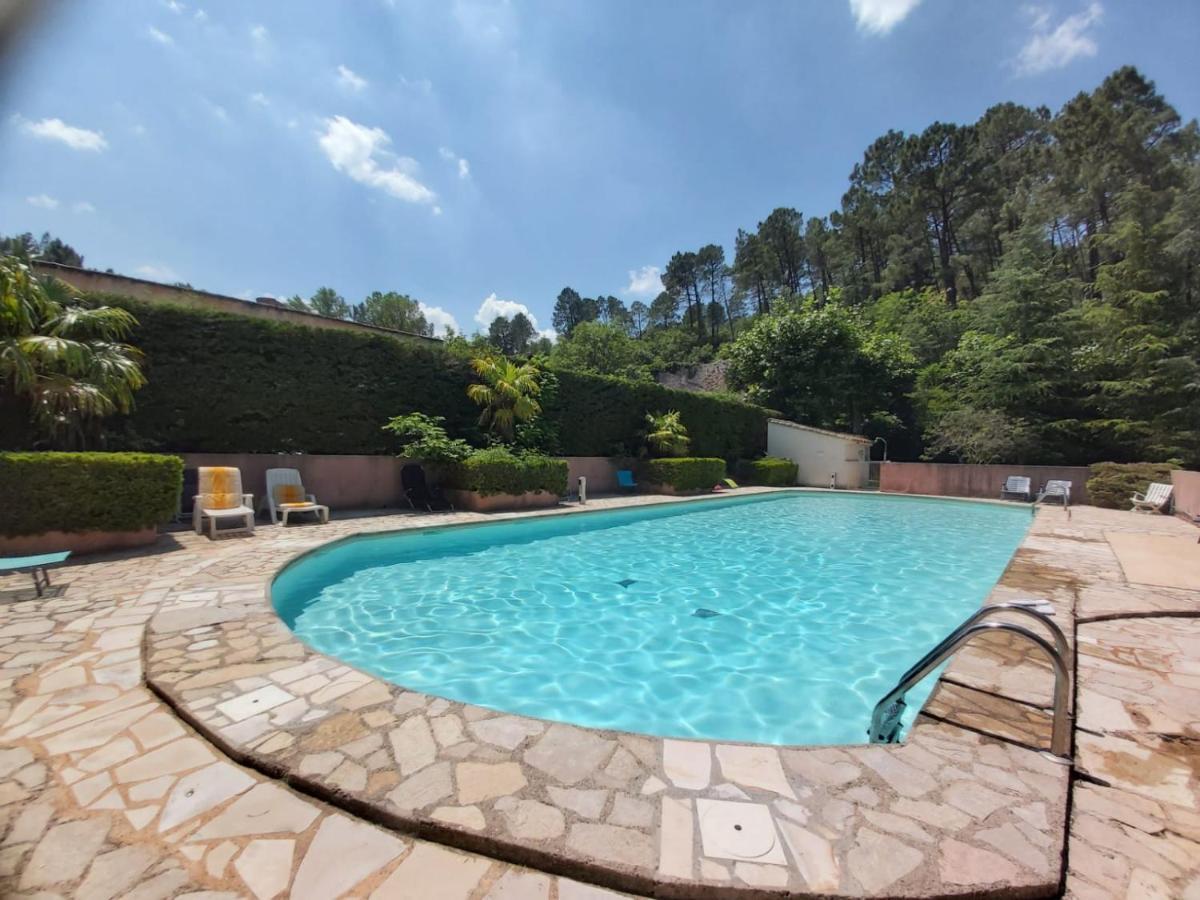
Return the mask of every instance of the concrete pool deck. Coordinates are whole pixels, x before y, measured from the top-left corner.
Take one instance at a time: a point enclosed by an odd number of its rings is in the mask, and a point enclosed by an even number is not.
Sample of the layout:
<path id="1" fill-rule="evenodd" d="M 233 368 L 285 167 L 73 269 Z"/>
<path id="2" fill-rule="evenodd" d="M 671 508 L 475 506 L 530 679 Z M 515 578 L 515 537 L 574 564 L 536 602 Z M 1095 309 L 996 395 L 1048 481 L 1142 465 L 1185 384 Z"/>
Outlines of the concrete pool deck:
<path id="1" fill-rule="evenodd" d="M 287 557 L 340 536 L 459 521 L 494 521 L 498 516 L 401 514 L 282 529 L 262 527 L 254 538 L 208 539 L 176 534 L 153 551 L 86 560 L 57 574 L 55 595 L 35 601 L 15 577 L 0 584 L 0 737 L 0 822 L 8 823 L 0 852 L 0 885 L 12 893 L 48 889 L 75 896 L 179 896 L 198 891 L 228 892 L 229 896 L 602 897 L 609 893 L 567 876 L 669 896 L 1053 895 L 1059 891 L 1066 842 L 1066 889 L 1074 896 L 1191 896 L 1200 859 L 1196 742 L 1200 731 L 1200 592 L 1129 584 L 1104 533 L 1192 535 L 1196 530 L 1178 520 L 1078 507 L 1042 510 L 991 599 L 1041 595 L 1078 642 L 1077 755 L 1067 842 L 1068 769 L 1030 748 L 1046 745 L 1050 672 L 1040 659 L 1002 640 L 982 641 L 952 664 L 907 744 L 893 747 L 775 749 L 617 735 L 500 714 L 403 691 L 319 656 L 296 641 L 267 608 L 262 588 Z M 199 735 L 142 683 L 144 677 L 203 732 Z M 591 509 L 663 500 L 637 497 L 592 502 Z M 366 822 L 360 816 L 404 829 L 401 835 Z M 521 868 L 524 861 L 563 876 Z"/>

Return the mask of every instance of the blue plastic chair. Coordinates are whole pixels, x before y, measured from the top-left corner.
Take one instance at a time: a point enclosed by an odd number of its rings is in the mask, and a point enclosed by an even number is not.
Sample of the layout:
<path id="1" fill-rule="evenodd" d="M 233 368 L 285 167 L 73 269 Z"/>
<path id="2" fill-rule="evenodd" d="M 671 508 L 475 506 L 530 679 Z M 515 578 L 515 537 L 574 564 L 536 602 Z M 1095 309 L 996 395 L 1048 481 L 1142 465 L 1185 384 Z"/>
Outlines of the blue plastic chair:
<path id="1" fill-rule="evenodd" d="M 619 486 L 624 489 L 632 490 L 636 490 L 638 486 L 634 479 L 632 471 L 627 469 L 617 470 L 617 477 Z"/>
<path id="2" fill-rule="evenodd" d="M 61 564 L 70 556 L 70 550 L 52 553 L 29 556 L 0 558 L 0 574 L 9 573 L 18 573 L 27 571 L 31 573 L 38 596 L 42 596 L 45 587 L 50 586 L 50 580 L 46 570 L 46 566 Z"/>

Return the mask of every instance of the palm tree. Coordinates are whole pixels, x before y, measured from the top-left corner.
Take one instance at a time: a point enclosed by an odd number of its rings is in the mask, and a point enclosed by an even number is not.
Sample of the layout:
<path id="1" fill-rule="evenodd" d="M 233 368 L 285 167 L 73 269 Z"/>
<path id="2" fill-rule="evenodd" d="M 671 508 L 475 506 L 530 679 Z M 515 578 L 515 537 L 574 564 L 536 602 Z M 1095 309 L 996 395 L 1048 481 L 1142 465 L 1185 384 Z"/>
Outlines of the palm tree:
<path id="1" fill-rule="evenodd" d="M 15 257 L 0 258 L 0 392 L 29 403 L 32 421 L 38 432 L 56 446 L 82 445 L 100 419 L 114 413 L 128 413 L 133 407 L 133 393 L 146 383 L 139 365 L 140 351 L 122 342 L 138 322 L 128 311 L 114 307 L 86 307 L 66 284 L 56 280 L 40 281 L 25 263 Z"/>
<path id="2" fill-rule="evenodd" d="M 645 417 L 647 428 L 645 435 L 646 442 L 653 451 L 663 456 L 680 457 L 686 454 L 690 443 L 686 427 L 682 422 L 679 411 L 671 411 L 659 414 L 647 413 Z"/>
<path id="3" fill-rule="evenodd" d="M 502 357 L 480 357 L 472 360 L 472 367 L 484 383 L 468 385 L 467 393 L 471 400 L 483 408 L 479 421 L 480 426 L 497 433 L 503 440 L 512 441 L 517 422 L 529 422 L 542 411 L 536 398 L 541 392 L 541 369 L 531 361 L 519 364 Z"/>

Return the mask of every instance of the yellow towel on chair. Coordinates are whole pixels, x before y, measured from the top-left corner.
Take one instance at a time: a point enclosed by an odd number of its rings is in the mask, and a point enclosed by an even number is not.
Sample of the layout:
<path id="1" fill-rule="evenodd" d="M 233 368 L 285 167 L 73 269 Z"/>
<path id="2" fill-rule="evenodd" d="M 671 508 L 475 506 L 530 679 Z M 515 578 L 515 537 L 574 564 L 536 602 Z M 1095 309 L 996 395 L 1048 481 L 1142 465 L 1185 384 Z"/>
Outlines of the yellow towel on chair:
<path id="1" fill-rule="evenodd" d="M 275 486 L 275 500 L 278 506 L 287 506 L 304 505 L 306 500 L 303 487 L 299 485 L 289 484 L 284 484 Z"/>

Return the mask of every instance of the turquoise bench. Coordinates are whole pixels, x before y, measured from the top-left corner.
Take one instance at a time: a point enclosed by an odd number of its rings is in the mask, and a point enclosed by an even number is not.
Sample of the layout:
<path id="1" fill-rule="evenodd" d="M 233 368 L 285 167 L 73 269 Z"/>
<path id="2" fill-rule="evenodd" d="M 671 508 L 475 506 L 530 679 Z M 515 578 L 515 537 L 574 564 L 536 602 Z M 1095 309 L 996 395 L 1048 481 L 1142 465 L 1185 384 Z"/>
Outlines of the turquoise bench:
<path id="1" fill-rule="evenodd" d="M 21 557 L 0 557 L 0 574 L 28 572 L 32 574 L 35 588 L 38 596 L 42 596 L 45 588 L 50 585 L 50 580 L 45 567 L 64 563 L 70 555 L 70 550 L 52 553 Z"/>

